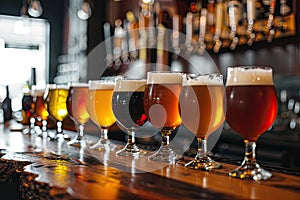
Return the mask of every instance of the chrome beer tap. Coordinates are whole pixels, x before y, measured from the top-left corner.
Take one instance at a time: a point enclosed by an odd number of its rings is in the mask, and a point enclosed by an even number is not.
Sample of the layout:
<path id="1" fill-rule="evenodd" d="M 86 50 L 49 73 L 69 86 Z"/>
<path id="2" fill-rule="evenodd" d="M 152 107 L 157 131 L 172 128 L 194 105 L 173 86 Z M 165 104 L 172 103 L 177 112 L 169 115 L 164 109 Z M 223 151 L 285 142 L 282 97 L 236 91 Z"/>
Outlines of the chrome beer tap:
<path id="1" fill-rule="evenodd" d="M 239 40 L 238 36 L 236 34 L 238 26 L 238 22 L 239 22 L 242 16 L 242 6 L 241 2 L 240 2 L 236 0 L 233 0 L 228 2 L 228 8 L 229 20 L 229 24 L 231 29 L 230 36 L 229 36 L 231 39 L 230 49 L 233 50 L 235 49 L 238 44 Z"/>
<path id="2" fill-rule="evenodd" d="M 274 17 L 276 2 L 276 0 L 271 0 L 270 3 L 269 15 L 267 24 L 267 28 L 269 31 L 269 33 L 267 37 L 267 42 L 271 43 L 275 35 L 274 24 Z"/>
<path id="3" fill-rule="evenodd" d="M 216 27 L 214 37 L 214 43 L 213 51 L 216 53 L 218 53 L 222 45 L 222 42 L 220 38 L 222 30 L 222 26 L 223 12 L 223 4 L 222 0 L 218 0 L 216 6 Z"/>
<path id="4" fill-rule="evenodd" d="M 248 20 L 247 34 L 248 38 L 247 45 L 251 46 L 255 40 L 254 26 L 255 14 L 255 6 L 256 0 L 247 0 L 247 22 Z"/>

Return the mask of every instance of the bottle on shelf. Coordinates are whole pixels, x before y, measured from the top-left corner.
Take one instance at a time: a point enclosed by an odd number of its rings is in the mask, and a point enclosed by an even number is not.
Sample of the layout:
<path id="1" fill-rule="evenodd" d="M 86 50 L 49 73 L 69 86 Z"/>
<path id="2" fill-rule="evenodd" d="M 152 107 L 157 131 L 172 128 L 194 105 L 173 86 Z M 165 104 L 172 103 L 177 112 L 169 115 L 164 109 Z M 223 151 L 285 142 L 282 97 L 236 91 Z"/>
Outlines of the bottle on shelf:
<path id="1" fill-rule="evenodd" d="M 6 96 L 2 103 L 2 106 L 4 121 L 8 121 L 12 119 L 12 113 L 11 98 L 9 96 L 9 87 L 10 86 L 6 85 Z"/>

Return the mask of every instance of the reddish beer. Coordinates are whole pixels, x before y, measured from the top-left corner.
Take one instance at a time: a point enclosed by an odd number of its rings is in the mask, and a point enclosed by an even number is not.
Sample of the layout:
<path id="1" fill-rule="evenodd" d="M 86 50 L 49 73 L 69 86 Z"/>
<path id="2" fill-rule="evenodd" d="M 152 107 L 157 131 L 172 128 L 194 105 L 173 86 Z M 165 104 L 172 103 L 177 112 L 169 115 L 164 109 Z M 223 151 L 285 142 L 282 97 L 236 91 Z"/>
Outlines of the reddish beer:
<path id="1" fill-rule="evenodd" d="M 245 140 L 256 141 L 258 136 L 264 132 L 271 126 L 274 121 L 276 117 L 277 111 L 277 99 L 275 90 L 274 86 L 270 85 L 249 85 L 245 86 L 226 86 L 227 102 L 227 108 L 228 108 L 226 116 L 227 121 L 232 128 L 244 137 Z"/>
<path id="2" fill-rule="evenodd" d="M 236 82 L 228 81 L 226 87 L 226 92 L 227 108 L 226 119 L 229 125 L 237 132 L 243 136 L 245 140 L 256 141 L 259 135 L 263 133 L 271 126 L 275 119 L 277 114 L 277 109 L 278 109 L 276 92 L 273 84 L 273 80 L 267 77 L 269 74 L 261 73 L 259 80 L 249 80 L 248 84 L 246 79 L 250 79 L 253 77 L 245 77 L 246 81 Z"/>
<path id="3" fill-rule="evenodd" d="M 229 67 L 227 70 L 226 93 L 227 106 L 226 119 L 231 128 L 243 137 L 245 145 L 245 155 L 243 163 L 237 168 L 229 173 L 229 176 L 244 179 L 261 180 L 271 178 L 272 174 L 260 167 L 256 161 L 255 150 L 257 138 L 269 128 L 275 120 L 277 113 L 278 106 L 276 93 L 273 81 L 272 68 L 261 66 L 242 66 L 238 67 Z"/>
<path id="4" fill-rule="evenodd" d="M 67 101 L 67 109 L 70 116 L 76 123 L 81 124 L 85 124 L 89 119 L 89 114 L 86 108 L 86 100 L 88 92 L 88 84 L 80 83 L 73 83 L 70 87 L 68 96 Z"/>

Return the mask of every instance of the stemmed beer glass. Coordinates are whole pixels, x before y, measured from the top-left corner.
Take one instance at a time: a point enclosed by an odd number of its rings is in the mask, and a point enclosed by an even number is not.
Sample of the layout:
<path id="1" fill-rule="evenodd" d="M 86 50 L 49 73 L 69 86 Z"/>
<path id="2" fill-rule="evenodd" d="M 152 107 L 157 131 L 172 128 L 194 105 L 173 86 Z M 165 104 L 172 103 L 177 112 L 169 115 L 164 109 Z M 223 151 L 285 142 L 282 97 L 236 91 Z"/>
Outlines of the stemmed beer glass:
<path id="1" fill-rule="evenodd" d="M 100 150 L 105 149 L 109 149 L 111 150 L 115 148 L 115 146 L 108 138 L 108 134 L 109 128 L 117 121 L 113 113 L 112 106 L 112 97 L 115 84 L 115 81 L 103 80 L 90 80 L 88 84 L 89 84 L 88 97 L 87 95 L 86 103 L 87 109 L 91 119 L 100 127 L 102 133 L 98 142 L 90 147 L 90 149 L 96 149 Z"/>
<path id="2" fill-rule="evenodd" d="M 112 103 L 113 111 L 118 123 L 125 128 L 128 134 L 128 138 L 127 143 L 124 148 L 116 152 L 117 155 L 126 156 L 137 156 L 146 152 L 139 149 L 135 142 L 135 135 L 137 130 L 147 122 L 147 118 L 144 111 L 143 104 L 143 100 L 146 81 L 145 79 L 118 79 L 116 83 L 113 94 L 113 98 Z"/>
<path id="3" fill-rule="evenodd" d="M 245 156 L 241 165 L 236 169 L 230 172 L 229 176 L 243 179 L 262 180 L 273 177 L 271 173 L 265 170 L 257 163 L 255 154 L 256 142 L 259 136 L 265 132 L 272 124 L 275 120 L 278 107 L 276 93 L 273 81 L 273 71 L 271 67 L 261 66 L 239 66 L 235 67 L 227 67 L 226 93 L 227 107 L 226 120 L 231 128 L 241 135 L 243 137 L 245 144 Z"/>
<path id="4" fill-rule="evenodd" d="M 144 109 L 147 117 L 149 121 L 155 128 L 159 129 L 162 136 L 161 146 L 158 151 L 148 157 L 150 161 L 151 160 L 166 162 L 171 164 L 175 162 L 177 158 L 177 154 L 170 148 L 169 140 L 173 130 L 181 125 L 181 119 L 179 109 L 179 99 L 180 93 L 182 86 L 182 72 L 162 71 L 153 71 L 147 73 L 147 79 L 145 91 L 144 96 Z"/>
<path id="5" fill-rule="evenodd" d="M 88 92 L 88 84 L 86 83 L 71 83 L 67 99 L 67 109 L 70 117 L 78 126 L 79 130 L 75 138 L 74 138 L 66 144 L 78 147 L 83 147 L 83 148 L 87 146 L 87 142 L 86 137 L 84 133 L 84 127 L 85 123 L 89 120 L 89 113 L 87 112 L 86 105 L 86 100 Z"/>
<path id="6" fill-rule="evenodd" d="M 49 114 L 46 108 L 45 103 L 45 94 L 47 94 L 48 93 L 44 90 L 46 89 L 37 89 L 36 92 L 36 96 L 34 101 L 35 103 L 35 108 L 36 118 L 37 122 L 41 123 L 42 129 L 41 133 L 37 133 L 39 134 L 36 136 L 41 136 L 44 138 L 46 138 L 48 134 L 47 133 L 47 122 Z"/>
<path id="7" fill-rule="evenodd" d="M 49 114 L 55 118 L 57 126 L 56 133 L 57 134 L 53 136 L 49 135 L 50 139 L 54 140 L 55 139 L 68 139 L 69 137 L 70 136 L 64 134 L 62 127 L 62 121 L 68 116 L 68 112 L 66 102 L 68 95 L 69 89 L 69 85 L 52 85 L 54 86 L 49 89 L 49 95 L 47 99 L 47 107 Z"/>
<path id="8" fill-rule="evenodd" d="M 181 119 L 186 128 L 195 134 L 198 142 L 198 149 L 195 158 L 191 161 L 185 164 L 186 167 L 194 169 L 207 170 L 215 169 L 222 167 L 219 163 L 215 161 L 208 156 L 207 145 L 207 138 L 222 125 L 225 119 L 224 104 L 224 99 L 225 89 L 223 83 L 223 75 L 217 73 L 200 75 L 202 74 L 189 74 L 187 73 L 183 75 L 183 86 L 181 92 L 180 99 Z"/>

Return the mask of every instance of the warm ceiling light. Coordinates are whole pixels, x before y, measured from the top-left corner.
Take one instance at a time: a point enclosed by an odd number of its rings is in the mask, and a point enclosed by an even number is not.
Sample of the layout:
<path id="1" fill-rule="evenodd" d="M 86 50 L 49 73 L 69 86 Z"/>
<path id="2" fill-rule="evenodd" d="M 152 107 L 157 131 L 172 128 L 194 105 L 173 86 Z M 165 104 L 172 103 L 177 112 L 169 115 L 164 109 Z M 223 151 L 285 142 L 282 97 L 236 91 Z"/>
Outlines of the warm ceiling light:
<path id="1" fill-rule="evenodd" d="M 81 8 L 77 13 L 78 17 L 83 20 L 87 20 L 92 14 L 92 10 L 90 5 L 89 0 L 84 0 L 82 4 Z"/>
<path id="2" fill-rule="evenodd" d="M 28 11 L 29 15 L 33 17 L 37 17 L 41 16 L 41 15 L 43 11 L 43 9 L 39 0 L 31 0 L 30 4 L 28 8 Z"/>

